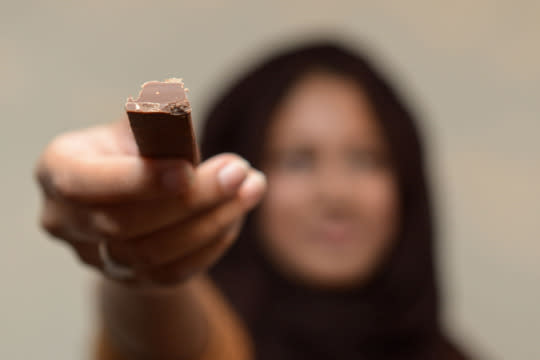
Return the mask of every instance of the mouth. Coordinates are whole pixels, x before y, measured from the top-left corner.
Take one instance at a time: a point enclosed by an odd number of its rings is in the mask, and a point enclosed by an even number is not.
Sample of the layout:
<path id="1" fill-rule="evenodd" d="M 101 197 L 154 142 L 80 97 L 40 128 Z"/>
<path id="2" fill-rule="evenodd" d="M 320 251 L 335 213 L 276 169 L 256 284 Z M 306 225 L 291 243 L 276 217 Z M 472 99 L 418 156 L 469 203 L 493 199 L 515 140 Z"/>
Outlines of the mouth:
<path id="1" fill-rule="evenodd" d="M 326 222 L 318 224 L 315 229 L 313 238 L 318 242 L 334 246 L 341 246 L 339 247 L 349 246 L 358 239 L 359 235 L 355 226 L 348 222 Z"/>

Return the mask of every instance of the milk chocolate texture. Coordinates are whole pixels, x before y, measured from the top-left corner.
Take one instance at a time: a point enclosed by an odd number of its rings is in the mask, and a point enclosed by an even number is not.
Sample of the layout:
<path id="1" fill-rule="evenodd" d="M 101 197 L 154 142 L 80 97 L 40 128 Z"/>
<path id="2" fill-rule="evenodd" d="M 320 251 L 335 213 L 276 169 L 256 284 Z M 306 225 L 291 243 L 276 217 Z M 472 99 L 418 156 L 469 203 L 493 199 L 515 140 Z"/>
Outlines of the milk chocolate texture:
<path id="1" fill-rule="evenodd" d="M 183 80 L 174 78 L 163 81 L 150 81 L 143 84 L 137 99 L 128 98 L 125 106 L 133 133 L 141 155 L 145 157 L 160 158 L 182 158 L 196 165 L 199 160 L 199 153 L 195 137 L 191 116 L 191 107 L 186 95 Z"/>

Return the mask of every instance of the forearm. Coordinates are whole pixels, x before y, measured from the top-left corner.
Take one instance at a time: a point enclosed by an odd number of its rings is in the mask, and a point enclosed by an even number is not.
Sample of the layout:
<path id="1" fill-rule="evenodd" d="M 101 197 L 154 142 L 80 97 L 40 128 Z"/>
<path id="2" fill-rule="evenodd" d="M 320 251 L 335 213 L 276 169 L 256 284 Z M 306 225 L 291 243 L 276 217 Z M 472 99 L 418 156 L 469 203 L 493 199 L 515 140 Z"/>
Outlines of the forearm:
<path id="1" fill-rule="evenodd" d="M 202 277 L 195 277 L 183 285 L 165 291 L 145 290 L 128 287 L 105 279 L 102 284 L 100 294 L 104 336 L 108 344 L 118 352 L 130 359 L 197 359 L 204 350 L 208 339 L 208 322 L 198 294 L 204 286 Z"/>

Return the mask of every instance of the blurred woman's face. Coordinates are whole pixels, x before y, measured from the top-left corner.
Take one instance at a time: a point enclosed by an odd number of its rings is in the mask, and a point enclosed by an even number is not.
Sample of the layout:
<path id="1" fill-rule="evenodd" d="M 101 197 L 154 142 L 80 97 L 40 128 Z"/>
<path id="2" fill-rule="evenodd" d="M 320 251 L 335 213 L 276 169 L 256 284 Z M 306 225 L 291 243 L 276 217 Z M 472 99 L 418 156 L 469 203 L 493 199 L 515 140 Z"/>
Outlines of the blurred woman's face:
<path id="1" fill-rule="evenodd" d="M 268 176 L 269 189 L 258 213 L 258 220 L 262 233 L 262 243 L 270 260 L 288 277 L 313 287 L 326 289 L 347 288 L 360 284 L 372 275 L 391 247 L 398 225 L 398 192 L 387 146 L 379 128 L 374 114 L 362 89 L 351 81 L 339 76 L 320 72 L 316 72 L 306 76 L 292 89 L 278 108 L 272 119 L 265 147 L 263 169 Z"/>

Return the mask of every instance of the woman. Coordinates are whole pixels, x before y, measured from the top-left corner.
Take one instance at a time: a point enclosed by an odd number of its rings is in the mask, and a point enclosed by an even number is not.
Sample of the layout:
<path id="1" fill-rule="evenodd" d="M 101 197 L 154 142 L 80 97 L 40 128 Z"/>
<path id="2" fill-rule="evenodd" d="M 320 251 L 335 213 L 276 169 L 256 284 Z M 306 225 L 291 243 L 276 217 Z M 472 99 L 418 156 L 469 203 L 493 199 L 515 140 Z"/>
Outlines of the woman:
<path id="1" fill-rule="evenodd" d="M 293 359 L 466 359 L 443 333 L 439 319 L 439 306 L 433 259 L 433 227 L 420 141 L 409 111 L 382 77 L 364 59 L 337 45 L 321 43 L 287 51 L 260 65 L 226 91 L 208 116 L 203 132 L 202 151 L 205 161 L 195 170 L 180 161 L 141 161 L 124 122 L 66 135 L 53 143 L 45 153 L 38 173 L 47 198 L 43 223 L 51 233 L 68 241 L 86 263 L 103 268 L 97 244 L 106 242 L 113 261 L 133 267 L 137 276 L 126 284 L 105 279 L 102 296 L 104 329 L 97 358 Z M 266 189 L 266 193 L 256 212 L 243 216 L 258 203 Z M 262 169 L 268 180 L 268 189 L 263 175 L 252 168 Z"/>

